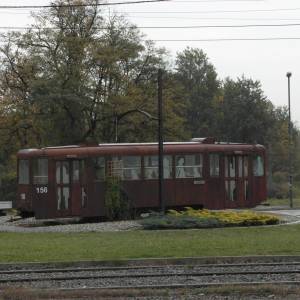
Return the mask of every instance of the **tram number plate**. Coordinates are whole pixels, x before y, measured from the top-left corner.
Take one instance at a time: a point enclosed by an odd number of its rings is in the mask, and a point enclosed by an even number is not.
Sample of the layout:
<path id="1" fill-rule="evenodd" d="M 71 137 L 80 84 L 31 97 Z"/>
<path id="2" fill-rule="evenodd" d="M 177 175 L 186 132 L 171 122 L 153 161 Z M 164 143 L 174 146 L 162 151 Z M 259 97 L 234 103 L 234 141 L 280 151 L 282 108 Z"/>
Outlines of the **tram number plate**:
<path id="1" fill-rule="evenodd" d="M 205 184 L 205 181 L 203 180 L 198 180 L 194 181 L 194 184 L 197 185 L 201 185 Z"/>
<path id="2" fill-rule="evenodd" d="M 40 194 L 46 194 L 48 191 L 47 187 L 37 187 L 36 190 L 37 193 Z"/>

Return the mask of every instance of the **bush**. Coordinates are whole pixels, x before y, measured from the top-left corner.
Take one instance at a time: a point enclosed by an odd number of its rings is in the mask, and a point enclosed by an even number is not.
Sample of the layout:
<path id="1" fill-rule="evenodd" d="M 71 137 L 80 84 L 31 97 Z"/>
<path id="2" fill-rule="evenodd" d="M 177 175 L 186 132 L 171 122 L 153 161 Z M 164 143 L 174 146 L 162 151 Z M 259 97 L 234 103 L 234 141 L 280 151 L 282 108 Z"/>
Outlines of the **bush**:
<path id="1" fill-rule="evenodd" d="M 187 207 L 182 211 L 169 210 L 166 216 L 151 216 L 148 218 L 141 221 L 142 226 L 146 229 L 179 229 L 202 228 L 207 228 L 231 226 L 246 226 L 269 225 L 280 223 L 278 217 L 272 215 L 262 214 L 250 211 L 220 211 L 198 210 L 188 207 Z"/>
<path id="2" fill-rule="evenodd" d="M 10 173 L 7 174 L 1 178 L 0 195 L 0 200 L 3 201 L 14 201 L 16 198 L 17 185 L 17 181 L 16 174 Z"/>
<path id="3" fill-rule="evenodd" d="M 106 210 L 106 214 L 109 220 L 115 220 L 126 219 L 130 218 L 131 214 L 131 205 L 130 200 L 127 196 L 126 194 L 121 187 L 119 179 L 114 177 L 107 177 L 106 180 L 105 204 Z"/>
<path id="4" fill-rule="evenodd" d="M 272 182 L 268 184 L 268 197 L 273 198 L 280 199 L 284 199 L 288 197 L 289 191 L 289 187 L 288 180 L 289 182 L 289 177 L 287 172 L 275 172 L 272 177 Z"/>
<path id="5" fill-rule="evenodd" d="M 211 218 L 211 219 L 195 217 L 185 216 L 179 216 L 165 215 L 167 216 L 155 217 L 150 217 L 141 221 L 143 228 L 148 230 L 163 229 L 182 229 L 203 228 L 210 228 L 221 227 L 224 225 L 219 220 Z"/>

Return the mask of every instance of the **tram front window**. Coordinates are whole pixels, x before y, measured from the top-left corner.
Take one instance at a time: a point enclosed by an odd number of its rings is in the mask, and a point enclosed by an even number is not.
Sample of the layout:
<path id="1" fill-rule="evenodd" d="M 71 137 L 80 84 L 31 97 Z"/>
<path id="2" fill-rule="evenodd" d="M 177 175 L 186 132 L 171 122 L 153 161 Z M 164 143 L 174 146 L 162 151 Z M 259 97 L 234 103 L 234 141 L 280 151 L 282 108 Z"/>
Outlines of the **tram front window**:
<path id="1" fill-rule="evenodd" d="M 18 183 L 21 184 L 29 184 L 29 161 L 27 160 L 19 160 L 18 173 Z"/>
<path id="2" fill-rule="evenodd" d="M 253 159 L 253 170 L 254 176 L 264 176 L 264 161 L 262 156 L 259 155 L 257 156 Z"/>
<path id="3" fill-rule="evenodd" d="M 35 159 L 33 162 L 33 184 L 48 184 L 48 160 L 43 158 L 39 158 L 41 159 Z"/>

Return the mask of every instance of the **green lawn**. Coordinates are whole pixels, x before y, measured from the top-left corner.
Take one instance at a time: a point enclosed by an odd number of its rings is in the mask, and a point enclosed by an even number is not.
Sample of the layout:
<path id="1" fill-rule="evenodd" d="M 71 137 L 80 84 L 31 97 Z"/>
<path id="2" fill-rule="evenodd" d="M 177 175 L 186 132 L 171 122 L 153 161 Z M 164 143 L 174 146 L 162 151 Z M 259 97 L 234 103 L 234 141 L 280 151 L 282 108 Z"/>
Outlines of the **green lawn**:
<path id="1" fill-rule="evenodd" d="M 300 208 L 300 182 L 298 181 L 294 181 L 293 186 L 293 207 L 296 208 Z M 287 197 L 288 193 L 288 190 L 286 190 L 286 197 L 282 199 L 273 198 L 269 198 L 266 202 L 270 204 L 272 206 L 284 206 L 289 207 L 290 205 L 289 198 Z"/>
<path id="2" fill-rule="evenodd" d="M 184 257 L 207 256 L 229 256 L 252 255 L 300 255 L 300 225 L 292 225 L 292 226 L 232 228 L 166 231 L 142 231 L 90 233 L 71 233 L 67 234 L 49 233 L 0 233 L 0 262 L 30 262 L 96 260 L 161 257 Z"/>
<path id="3" fill-rule="evenodd" d="M 266 202 L 270 204 L 270 206 L 281 206 L 289 208 L 290 207 L 290 203 L 288 198 L 280 199 L 271 198 L 266 201 Z M 293 207 L 296 208 L 300 208 L 300 198 L 293 197 Z"/>

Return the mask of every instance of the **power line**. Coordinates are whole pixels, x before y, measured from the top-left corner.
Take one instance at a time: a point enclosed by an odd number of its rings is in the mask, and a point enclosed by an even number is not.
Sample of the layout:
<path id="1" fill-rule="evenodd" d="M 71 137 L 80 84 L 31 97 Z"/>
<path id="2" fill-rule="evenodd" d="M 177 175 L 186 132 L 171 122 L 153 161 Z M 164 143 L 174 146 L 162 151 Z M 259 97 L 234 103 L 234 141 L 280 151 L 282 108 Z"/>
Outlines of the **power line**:
<path id="1" fill-rule="evenodd" d="M 0 5 L 0 9 L 39 9 L 43 8 L 64 7 L 87 7 L 110 6 L 118 5 L 135 4 L 152 3 L 163 2 L 176 2 L 173 0 L 138 0 L 136 1 L 113 2 L 107 3 L 83 4 L 62 4 L 58 5 L 54 4 L 46 5 Z M 233 13 L 256 12 L 263 12 L 286 11 L 295 11 L 300 10 L 300 8 L 279 8 L 277 9 L 259 9 L 237 10 L 219 10 L 197 11 L 185 11 L 187 12 L 181 11 L 177 12 L 163 11 L 156 12 L 150 11 L 142 12 L 144 11 L 134 12 L 126 12 L 128 13 L 145 14 L 143 13 L 152 14 L 198 14 L 221 13 Z M 237 1 L 242 1 L 240 0 L 234 0 Z M 257 1 L 262 1 L 260 0 L 254 0 Z M 181 1 L 184 2 L 186 1 Z"/>
<path id="2" fill-rule="evenodd" d="M 300 23 L 291 23 L 287 24 L 251 24 L 231 25 L 205 25 L 185 26 L 141 26 L 143 27 L 136 26 L 127 27 L 125 28 L 130 28 L 149 29 L 179 29 L 208 28 L 238 28 L 257 27 L 285 27 L 296 26 L 300 26 Z"/>
<path id="3" fill-rule="evenodd" d="M 217 17 L 194 17 L 194 18 L 189 16 L 185 17 L 177 16 L 172 17 L 156 16 L 138 16 L 130 15 L 130 18 L 153 19 L 172 19 L 191 20 L 197 20 L 201 21 L 206 20 L 221 20 L 240 21 L 299 21 L 300 19 L 300 18 L 237 18 Z M 1 15 L 1 10 L 0 13 Z"/>
<path id="4" fill-rule="evenodd" d="M 265 2 L 265 0 L 189 0 L 185 1 L 175 0 L 171 1 L 174 2 L 179 2 L 183 3 L 184 1 L 184 3 L 189 2 L 197 3 L 206 2 Z"/>
<path id="5" fill-rule="evenodd" d="M 137 1 L 133 1 L 117 2 L 105 3 L 85 4 L 61 4 L 41 5 L 2 5 L 1 4 L 0 9 L 39 9 L 44 8 L 63 7 L 89 7 L 108 6 L 117 5 L 138 4 L 148 3 L 165 2 L 169 2 L 173 0 L 139 0 Z"/>
<path id="6" fill-rule="evenodd" d="M 138 28 L 139 29 L 189 29 L 210 28 L 238 28 L 259 27 L 285 27 L 300 26 L 300 23 L 290 23 L 286 24 L 250 24 L 228 25 L 206 25 L 184 26 L 122 26 L 119 28 L 126 29 L 130 29 L 130 28 L 134 29 Z M 21 26 L 17 27 L 11 26 L 0 26 L 0 29 L 5 30 L 28 30 L 30 29 L 35 30 L 48 29 L 57 30 L 61 28 L 56 27 L 25 27 Z M 109 27 L 91 27 L 94 29 L 104 30 L 109 29 Z"/>
<path id="7" fill-rule="evenodd" d="M 300 40 L 300 37 L 273 37 L 275 38 L 269 37 L 271 38 L 265 37 L 267 38 L 223 38 L 203 39 L 152 39 L 152 41 L 157 42 L 214 42 L 233 41 L 268 41 L 287 40 Z"/>
<path id="8" fill-rule="evenodd" d="M 202 28 L 238 28 L 257 27 L 285 27 L 296 26 L 300 26 L 300 23 L 292 23 L 288 24 L 256 24 L 228 25 L 206 25 L 186 26 L 159 26 L 139 27 L 137 28 L 144 29 L 156 29 L 154 28 L 163 29 L 183 29 Z"/>
<path id="9" fill-rule="evenodd" d="M 201 39 L 143 39 L 144 41 L 149 40 L 156 42 L 223 42 L 227 41 L 231 42 L 240 41 L 274 41 L 289 40 L 293 41 L 294 40 L 300 40 L 300 37 L 265 37 L 263 38 L 221 38 Z"/>
<path id="10" fill-rule="evenodd" d="M 248 18 L 228 17 L 193 17 L 189 16 L 185 17 L 179 16 L 135 16 L 131 13 L 130 18 L 146 19 L 171 19 L 192 20 L 197 20 L 201 21 L 206 20 L 221 20 L 240 21 L 300 21 L 300 18 Z M 20 15 L 28 15 L 32 12 L 28 11 L 24 12 L 8 11 L 1 11 L 0 9 L 0 16 L 1 14 Z M 123 13 L 126 15 L 127 13 L 128 12 Z"/>
<path id="11" fill-rule="evenodd" d="M 127 12 L 125 13 L 132 14 L 201 14 L 220 13 L 238 13 L 265 12 L 284 11 L 296 11 L 300 10 L 300 8 L 296 7 L 298 8 L 288 8 L 268 9 L 258 9 L 238 10 L 217 10 L 197 11 L 149 11 L 143 11 Z"/>
<path id="12" fill-rule="evenodd" d="M 172 0 L 172 2 L 181 3 L 199 3 L 216 2 L 265 2 L 265 0 L 197 0 L 199 1 L 195 0 L 194 1 L 192 0 L 182 1 Z"/>

